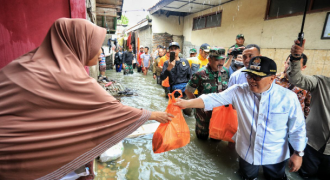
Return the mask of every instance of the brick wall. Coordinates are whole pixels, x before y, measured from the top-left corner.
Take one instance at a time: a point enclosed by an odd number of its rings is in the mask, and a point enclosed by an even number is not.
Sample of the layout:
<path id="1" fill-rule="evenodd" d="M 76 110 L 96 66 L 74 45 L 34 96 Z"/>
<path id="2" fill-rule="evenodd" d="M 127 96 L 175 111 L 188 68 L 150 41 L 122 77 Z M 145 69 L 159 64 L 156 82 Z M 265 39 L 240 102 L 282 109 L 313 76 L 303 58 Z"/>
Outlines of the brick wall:
<path id="1" fill-rule="evenodd" d="M 173 35 L 166 33 L 154 33 L 153 36 L 153 40 L 152 45 L 154 50 L 156 50 L 158 45 L 160 45 L 168 47 L 169 43 L 173 42 Z"/>

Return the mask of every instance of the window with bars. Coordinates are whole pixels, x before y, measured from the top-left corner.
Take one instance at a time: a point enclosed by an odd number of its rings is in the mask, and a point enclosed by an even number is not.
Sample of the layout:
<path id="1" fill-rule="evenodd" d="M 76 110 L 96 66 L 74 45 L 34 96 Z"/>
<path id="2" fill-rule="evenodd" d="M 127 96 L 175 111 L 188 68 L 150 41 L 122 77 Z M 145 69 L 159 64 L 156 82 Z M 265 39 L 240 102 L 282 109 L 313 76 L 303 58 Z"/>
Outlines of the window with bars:
<path id="1" fill-rule="evenodd" d="M 305 1 L 303 0 L 268 0 L 266 15 L 265 19 L 267 20 L 270 19 L 274 19 L 286 17 L 303 14 L 305 9 Z M 317 12 L 330 10 L 330 0 L 308 0 L 308 8 L 307 13 Z"/>
<path id="2" fill-rule="evenodd" d="M 222 11 L 218 12 L 217 12 L 210 14 L 194 18 L 193 21 L 193 30 L 199 30 L 208 28 L 219 27 L 221 26 Z"/>

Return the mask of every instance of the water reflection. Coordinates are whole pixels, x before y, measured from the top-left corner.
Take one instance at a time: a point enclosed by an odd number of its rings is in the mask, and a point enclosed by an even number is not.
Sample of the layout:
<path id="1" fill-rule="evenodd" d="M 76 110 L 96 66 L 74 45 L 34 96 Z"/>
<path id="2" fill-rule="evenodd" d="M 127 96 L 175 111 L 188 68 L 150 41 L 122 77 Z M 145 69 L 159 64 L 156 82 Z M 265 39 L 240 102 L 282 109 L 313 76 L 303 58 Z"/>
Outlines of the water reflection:
<path id="1" fill-rule="evenodd" d="M 97 175 L 95 179 L 98 180 L 124 179 L 131 180 L 140 179 L 138 180 L 158 179 L 167 180 L 182 179 L 193 180 L 201 179 L 206 180 L 217 179 L 228 179 L 233 180 L 240 179 L 237 173 L 238 167 L 238 157 L 235 151 L 227 147 L 227 142 L 221 142 L 209 140 L 203 141 L 198 140 L 194 132 L 195 126 L 195 120 L 193 116 L 189 117 L 185 116 L 186 121 L 189 127 L 191 136 L 191 142 L 185 147 L 159 154 L 154 154 L 152 150 L 152 135 L 148 135 L 136 138 L 124 139 L 124 153 L 122 157 L 115 161 L 106 163 L 97 162 L 96 169 Z M 108 71 L 107 76 L 122 83 L 122 85 L 135 91 L 139 95 L 130 97 L 124 97 L 121 99 L 123 104 L 139 108 L 143 108 L 155 111 L 165 111 L 167 104 L 163 89 L 153 80 L 151 72 L 147 77 L 135 72 L 133 75 L 123 76 L 122 73 L 116 73 L 113 71 Z M 289 173 L 287 168 L 287 174 L 290 179 L 302 179 L 295 173 Z M 264 179 L 261 171 L 258 179 Z"/>

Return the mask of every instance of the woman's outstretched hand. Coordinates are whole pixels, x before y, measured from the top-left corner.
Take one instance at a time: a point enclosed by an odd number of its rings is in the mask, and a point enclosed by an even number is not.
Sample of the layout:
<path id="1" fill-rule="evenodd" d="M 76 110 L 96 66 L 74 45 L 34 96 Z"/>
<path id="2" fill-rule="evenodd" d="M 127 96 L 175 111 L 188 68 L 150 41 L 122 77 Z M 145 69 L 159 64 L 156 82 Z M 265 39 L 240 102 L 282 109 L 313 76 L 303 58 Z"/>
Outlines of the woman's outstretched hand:
<path id="1" fill-rule="evenodd" d="M 160 112 L 156 111 L 158 112 L 152 112 L 150 117 L 149 120 L 155 120 L 161 123 L 167 123 L 172 120 L 173 117 L 174 119 L 174 115 L 171 114 L 166 112 Z"/>

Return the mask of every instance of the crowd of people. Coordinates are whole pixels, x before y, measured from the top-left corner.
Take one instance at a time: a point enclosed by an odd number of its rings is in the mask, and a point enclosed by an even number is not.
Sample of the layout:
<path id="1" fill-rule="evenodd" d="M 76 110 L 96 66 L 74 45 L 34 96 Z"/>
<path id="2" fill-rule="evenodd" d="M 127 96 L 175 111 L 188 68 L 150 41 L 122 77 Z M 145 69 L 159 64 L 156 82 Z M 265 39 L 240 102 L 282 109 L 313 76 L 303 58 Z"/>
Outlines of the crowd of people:
<path id="1" fill-rule="evenodd" d="M 244 45 L 245 39 L 244 34 L 237 34 L 236 43 L 227 50 L 220 47 L 212 47 L 206 43 L 201 44 L 198 53 L 195 48 L 189 49 L 190 57 L 184 58 L 180 57 L 181 47 L 177 42 L 171 42 L 168 47 L 158 46 L 153 57 L 153 77 L 164 89 L 166 94 L 178 89 L 182 90 L 184 97 L 176 104 L 184 109 L 193 108 L 196 121 L 195 132 L 198 139 L 203 140 L 209 139 L 209 127 L 213 108 L 220 106 L 232 104 L 237 111 L 238 117 L 238 130 L 234 137 L 236 144 L 228 143 L 228 145 L 235 146 L 239 157 L 239 163 L 240 173 L 243 179 L 255 179 L 258 175 L 259 167 L 263 167 L 264 176 L 268 179 L 287 179 L 285 172 L 286 164 L 289 164 L 290 172 L 298 172 L 304 178 L 316 176 L 321 179 L 329 178 L 330 164 L 330 125 L 329 104 L 329 90 L 330 82 L 328 77 L 320 76 L 306 76 L 301 74 L 307 67 L 307 56 L 303 53 L 304 47 L 293 45 L 284 64 L 284 72 L 278 72 L 275 61 L 267 57 L 261 55 L 261 48 L 256 44 Z M 142 63 L 142 71 L 148 70 L 151 60 L 149 55 L 146 59 L 149 49 L 141 49 L 138 58 L 149 61 Z M 169 58 L 172 51 L 175 55 L 173 59 Z"/>
<path id="2" fill-rule="evenodd" d="M 275 61 L 262 55 L 260 47 L 255 44 L 244 45 L 245 38 L 243 34 L 238 34 L 234 45 L 227 50 L 219 46 L 212 46 L 203 42 L 198 51 L 194 48 L 190 49 L 190 57 L 182 58 L 180 43 L 172 42 L 166 47 L 159 45 L 154 53 L 149 52 L 149 47 L 140 46 L 138 54 L 134 55 L 131 46 L 126 52 L 120 47 L 114 47 L 115 53 L 114 65 L 117 71 L 126 75 L 134 73 L 134 68 L 140 73 L 147 75 L 151 67 L 154 79 L 158 85 L 163 87 L 165 94 L 180 89 L 185 95 L 174 104 L 184 109 L 193 108 L 196 121 L 195 132 L 198 139 L 203 140 L 209 139 L 209 126 L 213 108 L 231 104 L 237 111 L 238 129 L 233 138 L 236 151 L 239 156 L 239 171 L 242 179 L 256 179 L 261 166 L 265 177 L 273 180 L 287 179 L 285 168 L 288 163 L 291 172 L 298 172 L 304 178 L 316 177 L 327 180 L 330 174 L 330 77 L 302 75 L 302 71 L 307 68 L 308 57 L 303 54 L 305 39 L 301 48 L 297 39 L 293 44 L 284 65 L 284 71 L 279 74 Z M 152 112 L 123 105 L 110 95 L 94 80 L 86 73 L 84 66 L 100 65 L 100 80 L 106 80 L 104 54 L 101 47 L 106 31 L 86 20 L 61 18 L 55 21 L 40 47 L 16 59 L 0 70 L 0 179 L 20 179 L 24 173 L 24 179 L 59 179 L 86 164 L 131 133 L 148 120 L 156 120 L 161 123 L 170 122 L 173 115 L 163 112 Z M 84 31 L 77 39 L 76 32 Z"/>

